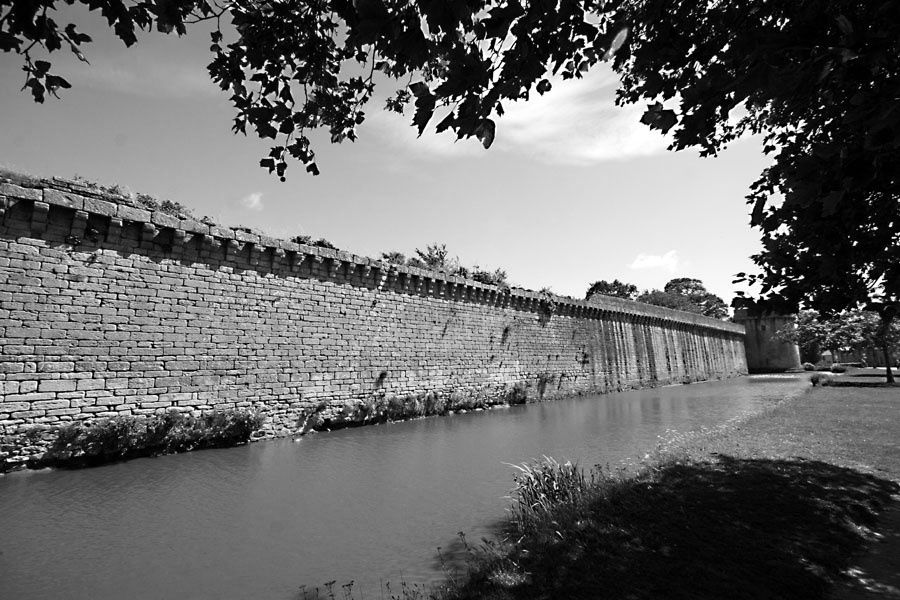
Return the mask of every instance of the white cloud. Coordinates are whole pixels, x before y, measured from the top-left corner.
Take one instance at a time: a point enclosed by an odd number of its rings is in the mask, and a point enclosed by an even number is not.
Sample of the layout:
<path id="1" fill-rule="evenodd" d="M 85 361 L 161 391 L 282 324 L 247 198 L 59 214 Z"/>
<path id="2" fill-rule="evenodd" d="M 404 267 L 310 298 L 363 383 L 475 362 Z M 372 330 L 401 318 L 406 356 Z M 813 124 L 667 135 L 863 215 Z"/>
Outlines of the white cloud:
<path id="1" fill-rule="evenodd" d="M 240 204 L 246 209 L 254 211 L 261 211 L 263 208 L 262 198 L 263 194 L 260 192 L 255 192 L 246 196 L 240 200 Z"/>
<path id="2" fill-rule="evenodd" d="M 656 255 L 640 253 L 629 266 L 630 269 L 640 270 L 645 269 L 663 269 L 673 273 L 681 266 L 681 262 L 679 258 L 676 250 L 672 250 L 662 255 Z"/>
<path id="3" fill-rule="evenodd" d="M 507 151 L 532 155 L 549 162 L 572 164 L 589 164 L 664 153 L 668 145 L 666 137 L 640 123 L 640 118 L 644 110 L 643 105 L 617 107 L 614 101 L 618 78 L 608 67 L 602 64 L 582 79 L 570 80 L 552 79 L 553 89 L 543 96 L 533 95 L 530 100 L 507 106 L 507 114 L 498 121 L 497 147 Z"/>
<path id="4" fill-rule="evenodd" d="M 664 153 L 669 143 L 666 137 L 639 122 L 645 105 L 621 107 L 615 105 L 615 91 L 618 84 L 617 76 L 605 65 L 600 65 L 583 78 L 570 80 L 551 79 L 552 89 L 543 96 L 533 93 L 529 100 L 505 105 L 505 115 L 496 119 L 497 130 L 495 143 L 490 150 L 485 151 L 476 139 L 456 141 L 453 133 L 435 134 L 432 127 L 441 119 L 436 115 L 423 135 L 417 140 L 415 128 L 411 126 L 411 114 L 402 115 L 390 114 L 376 109 L 376 100 L 369 112 L 367 124 L 373 127 L 392 144 L 417 156 L 441 158 L 445 157 L 480 155 L 485 152 L 497 152 L 531 156 L 548 163 L 585 165 Z"/>

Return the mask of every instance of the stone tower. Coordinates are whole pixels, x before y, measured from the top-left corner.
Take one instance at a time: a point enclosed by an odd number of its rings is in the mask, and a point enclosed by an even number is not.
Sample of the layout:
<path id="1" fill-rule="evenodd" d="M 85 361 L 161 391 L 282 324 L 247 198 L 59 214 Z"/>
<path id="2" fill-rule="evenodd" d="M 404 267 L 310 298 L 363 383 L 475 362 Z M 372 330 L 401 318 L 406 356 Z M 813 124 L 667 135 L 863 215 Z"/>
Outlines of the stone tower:
<path id="1" fill-rule="evenodd" d="M 775 332 L 784 327 L 790 325 L 792 321 L 790 316 L 769 314 L 760 316 L 749 316 L 746 309 L 737 309 L 733 318 L 735 323 L 744 325 L 746 333 L 744 341 L 748 369 L 750 373 L 773 372 L 781 372 L 801 368 L 799 349 L 797 345 L 782 341 L 775 337 Z"/>

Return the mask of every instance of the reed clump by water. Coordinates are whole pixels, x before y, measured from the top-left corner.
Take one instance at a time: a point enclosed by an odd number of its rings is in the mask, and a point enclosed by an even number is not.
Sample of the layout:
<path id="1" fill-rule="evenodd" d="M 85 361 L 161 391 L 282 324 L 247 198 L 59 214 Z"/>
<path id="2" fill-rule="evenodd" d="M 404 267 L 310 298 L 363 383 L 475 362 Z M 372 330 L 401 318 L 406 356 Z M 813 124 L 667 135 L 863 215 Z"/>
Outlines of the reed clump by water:
<path id="1" fill-rule="evenodd" d="M 263 425 L 263 417 L 257 412 L 241 410 L 216 411 L 198 415 L 173 411 L 151 416 L 122 416 L 83 423 L 75 423 L 60 428 L 45 454 L 32 462 L 31 467 L 80 468 L 135 458 L 184 452 L 197 449 L 230 447 L 248 442 L 252 433 Z"/>

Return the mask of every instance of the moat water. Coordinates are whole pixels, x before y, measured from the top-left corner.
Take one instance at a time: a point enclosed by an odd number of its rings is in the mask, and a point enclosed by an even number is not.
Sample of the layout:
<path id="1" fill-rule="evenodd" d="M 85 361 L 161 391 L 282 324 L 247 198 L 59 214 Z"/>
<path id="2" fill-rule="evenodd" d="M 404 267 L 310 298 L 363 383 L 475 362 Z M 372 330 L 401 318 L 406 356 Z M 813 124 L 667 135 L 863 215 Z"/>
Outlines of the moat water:
<path id="1" fill-rule="evenodd" d="M 544 456 L 577 461 L 587 467 L 596 464 L 616 466 L 641 459 L 668 430 L 694 431 L 762 410 L 784 397 L 801 393 L 810 384 L 800 376 L 755 376 L 723 381 L 611 394 L 310 435 L 298 441 L 277 440 L 236 448 L 145 459 L 79 471 L 19 472 L 0 477 L 0 599 L 45 599 L 138 600 L 144 599 L 293 600 L 304 584 L 308 590 L 336 579 L 335 596 L 342 597 L 340 585 L 353 581 L 356 598 L 381 598 L 384 582 L 430 583 L 443 578 L 437 548 L 448 554 L 461 531 L 477 542 L 504 514 L 514 471 L 509 465 Z"/>

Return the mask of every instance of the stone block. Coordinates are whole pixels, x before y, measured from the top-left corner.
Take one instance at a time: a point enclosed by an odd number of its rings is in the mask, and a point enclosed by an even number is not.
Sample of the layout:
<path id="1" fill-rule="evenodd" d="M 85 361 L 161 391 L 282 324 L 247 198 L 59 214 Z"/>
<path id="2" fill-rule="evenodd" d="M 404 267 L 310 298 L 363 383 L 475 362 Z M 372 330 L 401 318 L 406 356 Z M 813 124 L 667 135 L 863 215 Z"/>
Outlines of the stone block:
<path id="1" fill-rule="evenodd" d="M 166 361 L 165 368 L 168 371 L 185 371 L 198 370 L 200 367 L 200 363 L 195 360 L 174 360 L 172 361 Z"/>
<path id="2" fill-rule="evenodd" d="M 104 389 L 106 385 L 106 379 L 77 379 L 76 389 L 80 391 L 91 390 L 97 390 Z"/>
<path id="3" fill-rule="evenodd" d="M 180 219 L 159 211 L 153 212 L 150 219 L 152 223 L 162 227 L 166 227 L 174 229 L 179 229 L 181 226 L 181 221 Z"/>
<path id="4" fill-rule="evenodd" d="M 36 338 L 40 336 L 41 329 L 30 327 L 7 327 L 5 336 L 8 338 Z"/>
<path id="5" fill-rule="evenodd" d="M 44 401 L 37 401 L 31 404 L 31 410 L 49 410 L 65 408 L 69 408 L 70 404 L 70 400 L 48 400 Z"/>
<path id="6" fill-rule="evenodd" d="M 147 210 L 133 207 L 124 204 L 120 204 L 117 206 L 116 217 L 120 219 L 144 223 L 150 222 L 151 213 Z"/>
<path id="7" fill-rule="evenodd" d="M 51 380 L 40 380 L 38 387 L 38 392 L 62 392 L 75 391 L 77 388 L 77 380 L 49 379 Z"/>
<path id="8" fill-rule="evenodd" d="M 12 198 L 28 200 L 41 201 L 43 196 L 43 190 L 32 188 L 28 188 L 9 183 L 0 183 L 0 196 L 5 196 Z"/>
<path id="9" fill-rule="evenodd" d="M 240 230 L 236 229 L 232 231 L 234 231 L 234 238 L 239 241 L 247 243 L 255 244 L 259 243 L 260 236 Z"/>
<path id="10" fill-rule="evenodd" d="M 184 219 L 180 221 L 180 226 L 179 228 L 187 232 L 204 235 L 209 235 L 210 231 L 210 226 L 192 219 Z"/>
<path id="11" fill-rule="evenodd" d="M 117 205 L 111 202 L 94 198 L 85 197 L 83 204 L 83 209 L 87 212 L 115 218 L 117 211 Z"/>
<path id="12" fill-rule="evenodd" d="M 53 205 L 64 207 L 76 210 L 83 210 L 85 198 L 76 194 L 48 188 L 43 191 L 43 201 Z"/>

